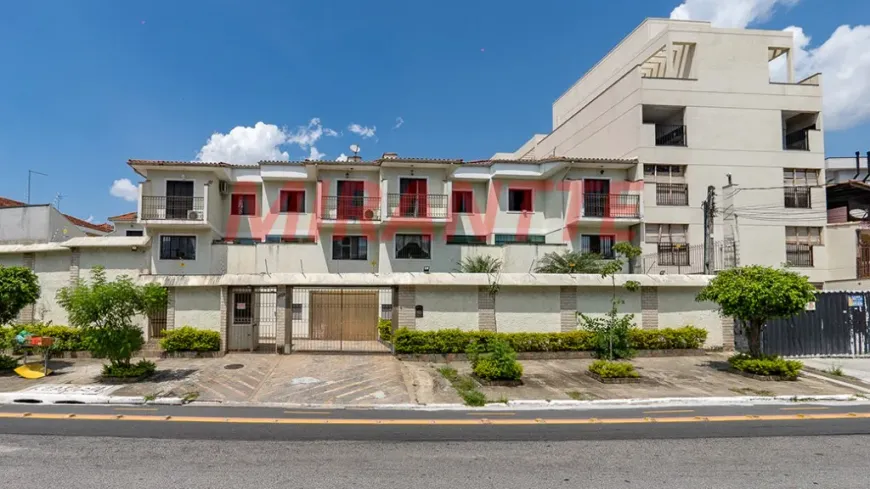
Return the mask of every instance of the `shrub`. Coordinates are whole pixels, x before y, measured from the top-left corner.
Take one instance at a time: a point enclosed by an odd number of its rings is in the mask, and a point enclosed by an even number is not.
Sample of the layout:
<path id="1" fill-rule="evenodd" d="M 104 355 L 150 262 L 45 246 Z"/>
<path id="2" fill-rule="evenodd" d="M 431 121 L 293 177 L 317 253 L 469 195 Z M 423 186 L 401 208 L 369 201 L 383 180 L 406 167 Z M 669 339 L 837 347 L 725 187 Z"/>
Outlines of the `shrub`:
<path id="1" fill-rule="evenodd" d="M 103 365 L 102 374 L 103 377 L 124 379 L 137 378 L 143 378 L 148 377 L 154 374 L 157 368 L 155 363 L 147 360 L 142 360 L 136 363 L 128 365 L 118 364 L 113 364 Z"/>
<path id="2" fill-rule="evenodd" d="M 164 351 L 171 352 L 185 351 L 200 352 L 216 351 L 220 350 L 221 340 L 219 332 L 199 329 L 189 326 L 184 327 L 172 330 L 166 331 L 164 338 L 159 342 Z"/>
<path id="3" fill-rule="evenodd" d="M 603 378 L 638 378 L 639 374 L 631 363 L 602 360 L 598 360 L 589 365 L 589 371 Z"/>
<path id="4" fill-rule="evenodd" d="M 29 305 L 35 304 L 40 295 L 40 287 L 37 275 L 27 267 L 8 267 L 0 266 L 0 325 L 9 323 L 15 319 L 19 312 Z"/>
<path id="5" fill-rule="evenodd" d="M 697 349 L 703 347 L 708 334 L 706 330 L 690 326 L 686 326 L 681 328 L 671 328 L 659 330 L 652 330 L 634 329 L 630 330 L 629 337 L 632 347 L 636 349 L 658 350 L 663 349 Z"/>
<path id="6" fill-rule="evenodd" d="M 58 325 L 47 325 L 35 323 L 5 327 L 0 327 L 0 350 L 18 350 L 18 344 L 15 338 L 20 332 L 25 331 L 34 336 L 48 336 L 55 339 L 54 343 L 50 348 L 51 351 L 83 351 L 88 350 L 87 337 L 81 329 L 73 327 Z"/>
<path id="7" fill-rule="evenodd" d="M 774 356 L 764 356 L 756 358 L 744 353 L 740 353 L 733 356 L 728 359 L 729 364 L 737 370 L 752 374 L 766 376 L 779 376 L 784 377 L 790 380 L 796 380 L 803 366 L 802 362 L 794 360 L 786 360 L 780 357 Z"/>
<path id="8" fill-rule="evenodd" d="M 382 341 L 389 342 L 392 340 L 392 324 L 391 320 L 381 318 L 378 322 L 378 331 L 379 337 Z"/>
<path id="9" fill-rule="evenodd" d="M 591 317 L 581 314 L 579 316 L 584 328 L 592 333 L 594 349 L 598 358 L 605 358 L 609 360 L 630 358 L 634 355 L 633 346 L 630 340 L 631 331 L 637 329 L 633 321 L 633 315 L 627 315 L 619 316 L 614 308 L 607 317 Z"/>
<path id="10" fill-rule="evenodd" d="M 475 341 L 469 345 L 467 352 L 474 374 L 481 378 L 488 380 L 518 380 L 522 376 L 523 368 L 516 359 L 516 353 L 505 340 L 497 339 L 483 346 Z"/>
<path id="11" fill-rule="evenodd" d="M 0 354 L 0 372 L 14 370 L 18 365 L 18 361 L 14 358 L 6 355 Z"/>
<path id="12" fill-rule="evenodd" d="M 486 398 L 484 394 L 477 390 L 466 390 L 462 391 L 459 391 L 460 396 L 462 397 L 466 405 L 478 407 L 479 406 L 484 406 L 486 403 Z"/>

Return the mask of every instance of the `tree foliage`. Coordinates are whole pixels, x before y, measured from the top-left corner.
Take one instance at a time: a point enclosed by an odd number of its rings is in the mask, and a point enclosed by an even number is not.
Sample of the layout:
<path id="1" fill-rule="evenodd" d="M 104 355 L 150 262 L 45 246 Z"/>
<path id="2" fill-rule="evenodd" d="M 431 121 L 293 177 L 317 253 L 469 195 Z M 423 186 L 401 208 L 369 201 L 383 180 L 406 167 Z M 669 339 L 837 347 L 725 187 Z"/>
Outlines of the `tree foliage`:
<path id="1" fill-rule="evenodd" d="M 0 266 L 0 325 L 12 322 L 26 306 L 36 303 L 40 295 L 40 288 L 37 275 L 27 267 L 6 267 Z"/>
<path id="2" fill-rule="evenodd" d="M 141 329 L 133 324 L 133 316 L 152 313 L 165 305 L 166 291 L 157 285 L 137 286 L 129 276 L 122 276 L 113 281 L 107 281 L 105 271 L 99 267 L 92 270 L 90 283 L 80 279 L 74 285 L 61 289 L 58 293 L 58 301 L 68 314 L 70 324 L 82 328 L 88 338 L 91 351 L 95 356 L 108 359 L 112 366 L 120 366 L 129 367 L 132 354 L 140 349 L 144 343 Z"/>
<path id="3" fill-rule="evenodd" d="M 804 310 L 807 304 L 815 299 L 815 290 L 806 277 L 795 272 L 762 266 L 747 266 L 725 270 L 719 273 L 696 297 L 696 301 L 708 301 L 718 304 L 723 315 L 734 317 L 741 322 L 746 330 L 749 342 L 750 355 L 757 358 L 761 356 L 761 334 L 765 324 L 768 320 L 781 317 L 790 317 Z"/>
<path id="4" fill-rule="evenodd" d="M 536 268 L 537 273 L 571 274 L 573 273 L 582 274 L 586 273 L 593 274 L 601 273 L 603 263 L 603 259 L 599 254 L 574 251 L 566 251 L 562 253 L 556 252 L 547 253 L 543 256 L 540 263 Z"/>

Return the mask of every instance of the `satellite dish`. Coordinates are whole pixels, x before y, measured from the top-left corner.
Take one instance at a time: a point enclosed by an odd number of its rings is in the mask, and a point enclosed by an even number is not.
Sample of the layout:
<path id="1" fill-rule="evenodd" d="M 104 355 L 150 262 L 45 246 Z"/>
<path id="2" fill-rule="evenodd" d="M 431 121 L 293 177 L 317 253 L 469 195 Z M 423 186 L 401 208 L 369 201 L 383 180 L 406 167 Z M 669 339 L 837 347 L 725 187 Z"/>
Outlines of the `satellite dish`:
<path id="1" fill-rule="evenodd" d="M 358 154 L 360 150 L 360 147 L 356 144 L 352 144 L 349 149 L 355 154 Z"/>
<path id="2" fill-rule="evenodd" d="M 863 220 L 868 218 L 868 211 L 865 209 L 855 208 L 857 209 L 851 209 L 849 212 L 850 217 L 857 219 Z"/>

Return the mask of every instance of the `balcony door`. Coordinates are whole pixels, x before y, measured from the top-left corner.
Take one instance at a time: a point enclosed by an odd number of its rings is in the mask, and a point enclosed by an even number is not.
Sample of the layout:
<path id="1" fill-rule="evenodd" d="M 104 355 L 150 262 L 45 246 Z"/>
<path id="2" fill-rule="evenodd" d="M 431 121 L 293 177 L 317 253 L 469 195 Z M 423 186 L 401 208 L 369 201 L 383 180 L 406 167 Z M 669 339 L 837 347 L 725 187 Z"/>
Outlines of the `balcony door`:
<path id="1" fill-rule="evenodd" d="M 427 216 L 427 180 L 418 178 L 400 178 L 400 215 L 404 217 L 423 217 Z"/>
<path id="2" fill-rule="evenodd" d="M 337 192 L 338 196 L 337 209 L 337 219 L 342 220 L 361 220 L 364 210 L 364 182 L 360 181 L 349 181 L 339 180 L 337 183 Z"/>
<path id="3" fill-rule="evenodd" d="M 608 217 L 610 204 L 609 199 L 610 187 L 610 181 L 602 179 L 584 179 L 584 204 L 585 216 L 594 217 Z"/>
<path id="4" fill-rule="evenodd" d="M 194 185 L 192 181 L 166 181 L 166 219 L 187 219 L 188 212 L 194 209 Z"/>

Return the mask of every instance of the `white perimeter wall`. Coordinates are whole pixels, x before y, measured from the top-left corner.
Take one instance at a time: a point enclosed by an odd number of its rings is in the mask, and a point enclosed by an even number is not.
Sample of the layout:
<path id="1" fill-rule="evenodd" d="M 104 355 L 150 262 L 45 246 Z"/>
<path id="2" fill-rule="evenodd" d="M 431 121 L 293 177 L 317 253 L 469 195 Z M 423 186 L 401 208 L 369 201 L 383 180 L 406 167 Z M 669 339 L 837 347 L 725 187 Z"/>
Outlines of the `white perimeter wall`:
<path id="1" fill-rule="evenodd" d="M 220 331 L 220 287 L 179 287 L 174 289 L 175 297 L 175 324 L 168 326 L 173 329 L 185 326 L 191 326 L 199 329 Z"/>
<path id="2" fill-rule="evenodd" d="M 498 331 L 507 333 L 520 332 L 560 332 L 560 287 L 501 287 L 495 298 L 496 323 Z"/>
<path id="3" fill-rule="evenodd" d="M 695 298 L 701 288 L 675 288 L 671 289 L 663 288 L 658 288 L 659 329 L 668 328 L 676 328 L 690 325 L 708 330 L 708 335 L 705 346 L 712 347 L 723 345 L 722 320 L 718 312 L 718 308 L 715 304 L 708 302 L 696 302 Z"/>
<path id="4" fill-rule="evenodd" d="M 419 286 L 416 288 L 417 300 L 416 305 L 423 305 L 423 318 L 416 318 L 416 329 L 426 331 L 445 329 L 460 329 L 464 331 L 473 331 L 478 330 L 478 287 L 429 287 Z"/>
<path id="5" fill-rule="evenodd" d="M 40 288 L 40 297 L 37 302 L 34 311 L 34 320 L 40 322 L 50 322 L 54 324 L 67 325 L 68 320 L 66 312 L 56 301 L 57 292 L 62 288 L 69 285 L 70 279 L 70 262 L 71 254 L 67 252 L 57 252 L 55 253 L 43 253 L 35 254 L 34 263 L 34 271 L 38 276 Z"/>

